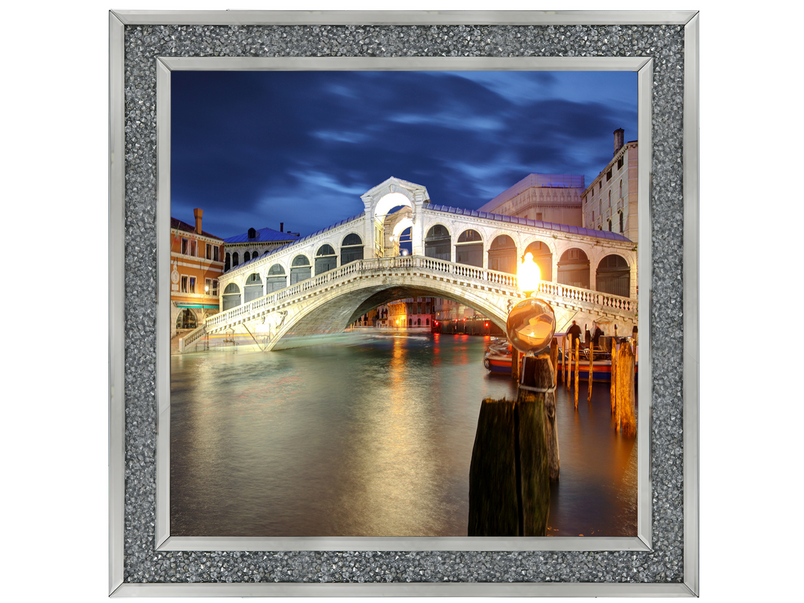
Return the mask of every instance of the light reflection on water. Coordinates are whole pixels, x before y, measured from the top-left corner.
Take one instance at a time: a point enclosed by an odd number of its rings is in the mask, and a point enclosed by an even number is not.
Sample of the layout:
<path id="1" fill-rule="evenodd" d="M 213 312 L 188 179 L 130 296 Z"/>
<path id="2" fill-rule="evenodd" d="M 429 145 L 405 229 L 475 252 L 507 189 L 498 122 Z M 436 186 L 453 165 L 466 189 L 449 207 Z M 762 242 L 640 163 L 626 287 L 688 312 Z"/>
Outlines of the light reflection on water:
<path id="1" fill-rule="evenodd" d="M 238 536 L 461 536 L 467 532 L 469 466 L 481 400 L 515 396 L 515 386 L 509 377 L 489 375 L 481 365 L 487 339 L 462 335 L 409 336 L 384 336 L 270 353 L 210 353 L 172 357 L 171 381 L 171 533 L 175 535 Z M 561 386 L 557 405 L 562 477 L 552 493 L 549 529 L 551 535 L 634 535 L 636 531 L 636 445 L 613 434 L 607 384 L 595 389 L 592 404 L 586 402 L 586 385 L 582 385 L 578 413 Z"/>

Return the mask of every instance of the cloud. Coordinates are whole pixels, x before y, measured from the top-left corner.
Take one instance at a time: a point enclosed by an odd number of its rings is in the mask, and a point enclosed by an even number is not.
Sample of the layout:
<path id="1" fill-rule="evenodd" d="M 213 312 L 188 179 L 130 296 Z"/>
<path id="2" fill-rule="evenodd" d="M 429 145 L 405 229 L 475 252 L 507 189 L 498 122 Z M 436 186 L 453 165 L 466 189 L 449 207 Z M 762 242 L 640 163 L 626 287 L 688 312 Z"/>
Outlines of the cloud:
<path id="1" fill-rule="evenodd" d="M 611 157 L 613 129 L 625 127 L 627 140 L 636 139 L 636 76 L 632 73 L 633 86 L 620 74 L 608 81 L 605 73 L 479 72 L 173 72 L 172 97 L 172 213 L 177 218 L 190 219 L 175 212 L 205 208 L 205 227 L 223 238 L 244 232 L 249 226 L 295 223 L 293 229 L 305 235 L 360 211 L 360 194 L 393 175 L 426 186 L 435 203 L 471 208 L 478 207 L 532 172 L 584 174 L 589 182 Z"/>

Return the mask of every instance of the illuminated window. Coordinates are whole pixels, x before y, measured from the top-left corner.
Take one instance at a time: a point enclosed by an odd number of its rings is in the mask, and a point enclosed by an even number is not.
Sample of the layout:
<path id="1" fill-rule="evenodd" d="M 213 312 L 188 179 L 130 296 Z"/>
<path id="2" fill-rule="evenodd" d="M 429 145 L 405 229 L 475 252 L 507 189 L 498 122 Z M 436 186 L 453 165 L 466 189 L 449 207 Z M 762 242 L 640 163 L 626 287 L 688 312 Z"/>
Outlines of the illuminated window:
<path id="1" fill-rule="evenodd" d="M 181 289 L 180 289 L 182 293 L 187 293 L 188 291 L 188 277 L 186 276 L 182 276 L 181 279 Z"/>
<path id="2" fill-rule="evenodd" d="M 196 278 L 194 277 L 189 277 L 189 293 L 193 293 L 193 295 L 196 291 Z"/>

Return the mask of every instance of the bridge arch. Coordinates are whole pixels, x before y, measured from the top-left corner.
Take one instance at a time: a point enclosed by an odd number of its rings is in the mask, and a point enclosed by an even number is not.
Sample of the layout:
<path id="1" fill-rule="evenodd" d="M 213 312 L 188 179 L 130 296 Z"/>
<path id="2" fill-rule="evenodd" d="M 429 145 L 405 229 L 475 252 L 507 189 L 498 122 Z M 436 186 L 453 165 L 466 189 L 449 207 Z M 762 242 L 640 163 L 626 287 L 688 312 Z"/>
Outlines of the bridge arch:
<path id="1" fill-rule="evenodd" d="M 474 266 L 482 268 L 483 264 L 484 246 L 482 234 L 478 230 L 471 228 L 466 228 L 458 237 L 456 244 L 455 255 L 455 262 L 461 264 Z"/>
<path id="2" fill-rule="evenodd" d="M 359 260 L 364 258 L 364 247 L 362 238 L 357 233 L 348 233 L 342 240 L 340 250 L 340 254 L 341 258 L 340 265 L 344 265 L 354 261 Z"/>
<path id="3" fill-rule="evenodd" d="M 518 252 L 516 244 L 513 238 L 506 234 L 498 234 L 493 240 L 488 251 L 488 269 L 511 274 L 516 274 L 518 259 Z"/>
<path id="4" fill-rule="evenodd" d="M 557 283 L 590 289 L 590 261 L 587 255 L 581 248 L 575 247 L 565 250 L 558 262 Z"/>
<path id="5" fill-rule="evenodd" d="M 425 236 L 425 256 L 448 261 L 451 261 L 451 235 L 448 227 L 440 223 L 436 223 L 429 228 Z"/>
<path id="6" fill-rule="evenodd" d="M 308 304 L 290 319 L 280 326 L 272 340 L 274 344 L 273 349 L 280 349 L 293 346 L 292 342 L 294 338 L 327 333 L 339 333 L 370 310 L 393 300 L 420 297 L 432 297 L 450 299 L 474 309 L 486 316 L 504 331 L 507 317 L 507 308 L 498 306 L 479 290 L 413 275 L 405 285 L 384 283 L 368 285 L 363 288 L 333 288 L 310 299 Z"/>
<path id="7" fill-rule="evenodd" d="M 240 287 L 235 283 L 229 283 L 224 290 L 222 295 L 223 299 L 222 308 L 223 311 L 239 306 L 242 302 L 240 292 Z"/>
<path id="8" fill-rule="evenodd" d="M 553 282 L 553 261 L 554 249 L 550 243 L 541 239 L 534 239 L 524 249 L 522 253 L 523 258 L 529 252 L 533 254 L 533 260 L 539 267 L 542 281 Z"/>
<path id="9" fill-rule="evenodd" d="M 337 255 L 333 246 L 328 243 L 321 244 L 316 252 L 315 263 L 315 276 L 333 269 L 337 267 Z"/>
<path id="10" fill-rule="evenodd" d="M 298 282 L 308 279 L 312 276 L 311 272 L 312 270 L 310 260 L 306 254 L 298 254 L 293 259 L 291 263 L 290 276 L 290 285 L 294 285 Z"/>
<path id="11" fill-rule="evenodd" d="M 630 297 L 631 293 L 631 267 L 627 259 L 622 255 L 615 253 L 609 253 L 598 262 L 596 268 L 596 290 L 605 293 L 626 297 Z"/>
<path id="12" fill-rule="evenodd" d="M 255 272 L 248 275 L 245 282 L 244 289 L 244 303 L 248 302 L 263 296 L 264 294 L 262 278 L 259 273 Z"/>
<path id="13" fill-rule="evenodd" d="M 269 294 L 275 291 L 283 288 L 287 286 L 287 279 L 285 267 L 278 263 L 272 265 L 269 269 L 266 276 L 266 294 Z"/>

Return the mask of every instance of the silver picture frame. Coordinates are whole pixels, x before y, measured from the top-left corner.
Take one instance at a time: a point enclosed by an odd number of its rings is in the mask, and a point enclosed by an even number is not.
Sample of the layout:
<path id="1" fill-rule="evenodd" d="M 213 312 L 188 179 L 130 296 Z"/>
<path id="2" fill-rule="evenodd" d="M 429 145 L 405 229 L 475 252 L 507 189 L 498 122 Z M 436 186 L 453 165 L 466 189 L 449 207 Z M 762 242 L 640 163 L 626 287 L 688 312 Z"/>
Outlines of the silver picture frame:
<path id="1" fill-rule="evenodd" d="M 114 11 L 109 14 L 110 65 L 109 316 L 109 445 L 109 593 L 115 596 L 695 596 L 699 593 L 698 540 L 698 265 L 698 15 L 696 11 L 476 12 L 358 11 L 310 12 L 296 11 Z M 639 116 L 640 333 L 643 344 L 641 375 L 638 453 L 638 535 L 633 538 L 251 538 L 174 537 L 168 532 L 170 412 L 168 340 L 153 336 L 168 329 L 169 297 L 158 293 L 169 290 L 167 235 L 170 219 L 170 73 L 174 70 L 223 70 L 419 70 L 424 69 L 617 70 L 638 72 Z M 364 56 L 208 56 L 190 44 L 171 54 L 148 53 L 160 46 L 153 28 L 164 28 L 287 27 L 293 35 L 305 37 L 309 25 L 393 27 L 415 26 L 452 27 L 459 26 L 561 28 L 607 27 L 668 29 L 684 39 L 678 60 L 683 66 L 680 116 L 657 99 L 654 75 L 659 59 L 648 46 L 632 55 L 609 56 L 595 45 L 582 56 L 530 52 L 503 56 L 440 57 Z M 511 565 L 528 563 L 536 551 L 560 555 L 589 554 L 596 569 L 612 567 L 601 579 L 556 581 L 549 570 L 523 581 L 476 581 L 470 577 L 453 581 L 337 582 L 309 575 L 276 582 L 265 573 L 262 581 L 199 581 L 187 568 L 193 564 L 193 555 L 212 552 L 236 565 L 241 557 L 232 553 L 287 552 L 287 563 L 298 567 L 330 552 L 459 552 L 463 564 L 490 552 L 508 552 Z M 660 371 L 683 385 L 680 397 L 654 391 L 655 341 L 665 342 L 680 326 L 682 335 L 676 360 L 663 361 Z M 668 120 L 680 139 L 680 163 L 661 166 L 683 182 L 681 190 L 670 190 L 667 177 L 655 179 L 656 166 L 666 160 L 665 150 L 656 154 L 654 132 L 667 128 Z M 147 148 L 127 146 L 127 131 L 143 110 L 127 103 L 133 86 L 148 87 L 146 95 L 152 100 L 139 124 L 150 139 Z M 653 483 L 656 468 L 679 463 L 682 483 L 671 486 L 673 501 L 662 500 Z M 662 297 L 675 283 L 683 288 L 682 300 L 671 299 L 681 315 L 676 322 L 652 320 Z M 127 66 L 127 34 L 139 30 L 136 45 L 150 66 L 135 83 Z M 651 554 L 679 565 L 678 572 L 621 574 L 633 554 L 632 568 L 650 567 Z M 683 225 L 674 233 L 668 217 L 653 220 L 665 207 L 653 200 L 662 196 L 683 208 Z M 673 505 L 683 514 L 683 531 L 666 538 L 669 523 L 678 523 L 662 514 Z M 133 164 L 148 184 L 147 190 L 128 191 L 125 183 L 134 181 Z M 667 260 L 681 270 L 657 272 L 655 262 Z M 680 460 L 663 436 L 683 442 Z M 150 537 L 131 525 L 151 525 Z M 654 394 L 665 396 L 655 413 Z M 666 240 L 680 234 L 681 243 Z M 446 575 L 451 561 L 443 561 Z"/>

